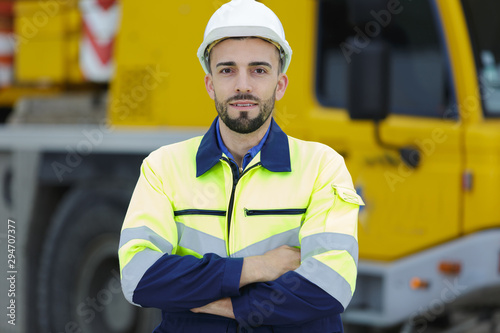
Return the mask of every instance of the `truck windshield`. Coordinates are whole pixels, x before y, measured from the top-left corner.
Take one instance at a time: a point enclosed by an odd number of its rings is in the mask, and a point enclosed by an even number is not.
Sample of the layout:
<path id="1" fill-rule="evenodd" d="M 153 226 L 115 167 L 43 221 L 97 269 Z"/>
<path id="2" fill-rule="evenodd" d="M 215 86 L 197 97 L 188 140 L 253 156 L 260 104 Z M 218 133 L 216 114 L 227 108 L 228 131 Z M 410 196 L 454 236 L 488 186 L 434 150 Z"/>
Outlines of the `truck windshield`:
<path id="1" fill-rule="evenodd" d="M 497 19 L 500 12 L 500 1 L 496 0 L 462 0 L 462 2 L 472 42 L 482 96 L 483 106 L 486 116 L 500 116 L 500 20 Z"/>
<path id="2" fill-rule="evenodd" d="M 443 117 L 452 113 L 449 109 L 452 99 L 450 86 L 449 65 L 443 41 L 440 23 L 436 20 L 435 7 L 432 1 L 427 0 L 411 1 L 391 1 L 387 4 L 399 4 L 395 8 L 389 7 L 376 11 L 367 9 L 369 22 L 359 26 L 350 21 L 352 7 L 349 4 L 351 0 L 319 0 L 317 79 L 316 84 L 318 101 L 323 105 L 338 108 L 346 108 L 347 99 L 346 81 L 350 57 L 353 53 L 363 52 L 363 48 L 381 33 L 391 46 L 390 77 L 390 113 L 429 117 Z M 353 44 L 349 38 L 353 38 L 357 43 Z"/>

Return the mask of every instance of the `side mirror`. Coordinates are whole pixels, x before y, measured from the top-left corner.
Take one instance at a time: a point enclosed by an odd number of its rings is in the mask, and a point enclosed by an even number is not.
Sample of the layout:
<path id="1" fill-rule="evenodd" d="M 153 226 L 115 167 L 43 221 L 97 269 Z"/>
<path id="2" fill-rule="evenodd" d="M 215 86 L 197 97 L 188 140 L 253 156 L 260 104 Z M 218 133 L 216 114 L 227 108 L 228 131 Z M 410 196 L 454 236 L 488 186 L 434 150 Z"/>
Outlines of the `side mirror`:
<path id="1" fill-rule="evenodd" d="M 390 45 L 379 36 L 374 38 L 363 48 L 357 53 L 351 54 L 351 62 L 348 66 L 348 92 L 347 107 L 351 119 L 380 121 L 384 119 L 388 116 L 390 102 L 389 91 L 389 83 L 390 71 L 389 67 L 390 57 Z M 349 43 L 355 43 L 352 39 Z"/>

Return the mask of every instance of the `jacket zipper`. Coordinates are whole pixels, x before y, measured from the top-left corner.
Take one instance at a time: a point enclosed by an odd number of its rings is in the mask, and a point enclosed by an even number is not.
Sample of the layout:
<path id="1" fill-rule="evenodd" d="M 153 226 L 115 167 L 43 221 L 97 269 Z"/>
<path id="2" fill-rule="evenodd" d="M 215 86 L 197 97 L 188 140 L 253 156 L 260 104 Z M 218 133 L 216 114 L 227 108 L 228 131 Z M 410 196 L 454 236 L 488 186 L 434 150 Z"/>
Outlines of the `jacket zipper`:
<path id="1" fill-rule="evenodd" d="M 232 213 L 234 204 L 235 190 L 238 182 L 241 177 L 250 170 L 256 167 L 261 165 L 261 163 L 260 162 L 247 169 L 242 173 L 241 173 L 238 178 L 238 168 L 235 164 L 230 162 L 227 158 L 221 158 L 224 160 L 228 163 L 231 169 L 233 177 L 233 183 L 228 210 L 227 216 L 228 232 L 228 240 L 229 240 L 231 224 L 232 220 Z"/>
<path id="2" fill-rule="evenodd" d="M 226 211 L 212 210 L 192 209 L 188 209 L 184 210 L 174 211 L 174 216 L 193 215 L 202 215 L 221 216 L 226 216 Z"/>
<path id="3" fill-rule="evenodd" d="M 227 228 L 228 236 L 228 241 L 229 239 L 230 231 L 232 215 L 232 212 L 234 204 L 235 191 L 237 184 L 239 180 L 238 174 L 238 170 L 237 169 L 235 173 L 235 168 L 237 168 L 237 166 L 232 163 L 228 160 L 227 160 L 231 169 L 233 178 L 233 183 L 228 209 Z"/>
<path id="4" fill-rule="evenodd" d="M 256 210 L 252 210 L 245 208 L 244 207 L 245 216 L 252 216 L 273 215 L 300 215 L 305 213 L 307 209 L 276 209 Z"/>

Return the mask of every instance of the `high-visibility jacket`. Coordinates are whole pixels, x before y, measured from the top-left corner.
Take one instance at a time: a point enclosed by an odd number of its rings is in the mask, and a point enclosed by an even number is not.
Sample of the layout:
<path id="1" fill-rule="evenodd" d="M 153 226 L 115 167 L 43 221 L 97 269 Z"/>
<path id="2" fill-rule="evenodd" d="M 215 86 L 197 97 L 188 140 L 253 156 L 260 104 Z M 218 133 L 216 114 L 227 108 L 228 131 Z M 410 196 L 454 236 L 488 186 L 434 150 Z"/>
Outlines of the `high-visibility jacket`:
<path id="1" fill-rule="evenodd" d="M 357 234 L 357 213 L 362 201 L 355 191 L 342 157 L 324 144 L 303 141 L 287 136 L 273 120 L 268 137 L 261 150 L 242 172 L 222 153 L 217 141 L 216 119 L 205 136 L 162 147 L 152 153 L 142 162 L 141 173 L 122 227 L 119 251 L 123 293 L 130 302 L 139 306 L 160 308 L 163 314 L 163 321 L 155 332 L 248 332 L 329 332 L 343 332 L 339 314 L 347 307 L 355 288 L 358 255 Z M 255 283 L 239 288 L 243 258 L 263 254 L 284 244 L 301 248 L 301 266 L 268 283 Z M 231 297 L 236 320 L 205 314 L 194 314 L 189 310 L 225 297 Z"/>

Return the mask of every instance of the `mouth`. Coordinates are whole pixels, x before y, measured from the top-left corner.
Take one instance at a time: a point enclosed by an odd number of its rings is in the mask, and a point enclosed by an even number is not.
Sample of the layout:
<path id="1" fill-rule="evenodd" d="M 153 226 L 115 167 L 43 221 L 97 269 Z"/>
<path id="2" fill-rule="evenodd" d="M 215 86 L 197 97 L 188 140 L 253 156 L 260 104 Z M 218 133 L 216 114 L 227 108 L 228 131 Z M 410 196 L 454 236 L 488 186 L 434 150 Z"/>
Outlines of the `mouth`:
<path id="1" fill-rule="evenodd" d="M 229 103 L 230 106 L 237 109 L 242 111 L 246 111 L 254 108 L 258 106 L 258 103 L 256 103 L 252 101 L 245 100 L 243 101 L 236 101 Z"/>

